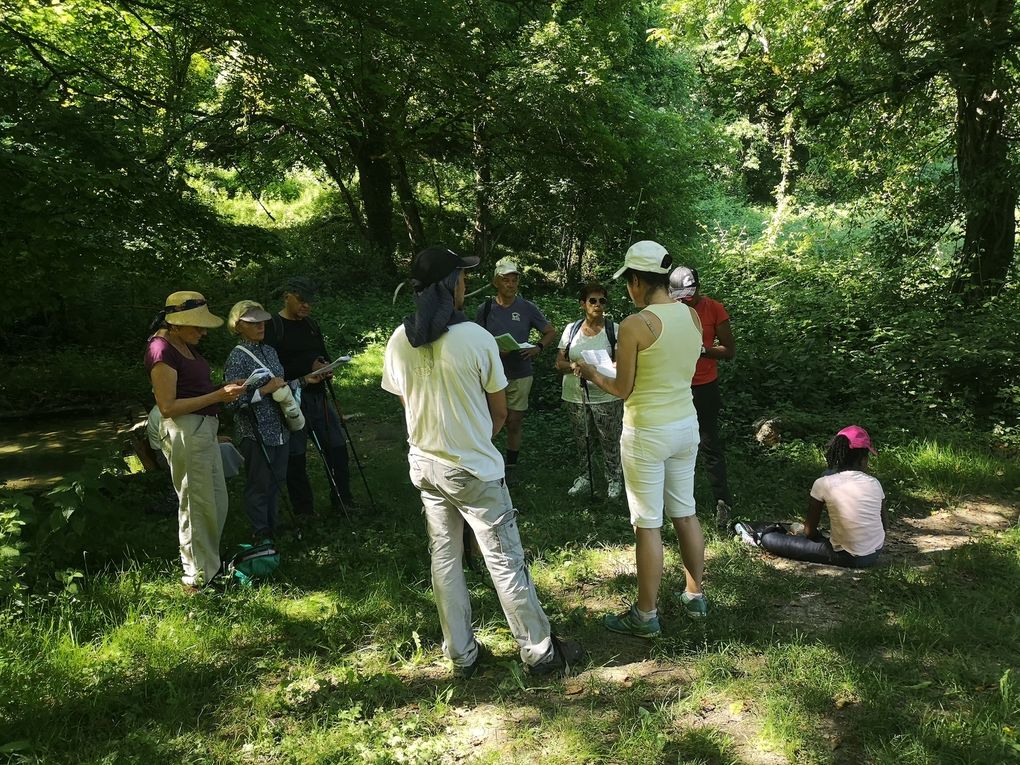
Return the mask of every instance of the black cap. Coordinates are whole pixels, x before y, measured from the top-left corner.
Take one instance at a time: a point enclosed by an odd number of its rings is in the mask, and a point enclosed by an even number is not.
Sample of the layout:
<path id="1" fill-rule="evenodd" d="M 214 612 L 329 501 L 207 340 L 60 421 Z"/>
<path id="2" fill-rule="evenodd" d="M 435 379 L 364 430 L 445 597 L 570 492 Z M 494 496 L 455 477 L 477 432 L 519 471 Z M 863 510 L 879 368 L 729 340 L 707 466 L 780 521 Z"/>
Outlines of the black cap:
<path id="1" fill-rule="evenodd" d="M 294 276 L 285 280 L 281 285 L 278 291 L 278 295 L 282 296 L 287 293 L 295 294 L 307 302 L 313 302 L 317 296 L 317 289 L 313 281 L 309 278 L 305 276 Z"/>
<path id="2" fill-rule="evenodd" d="M 480 258 L 476 256 L 459 256 L 445 245 L 440 244 L 429 247 L 419 252 L 415 257 L 411 266 L 411 275 L 416 290 L 420 290 L 443 279 L 456 269 L 461 268 L 473 268 L 479 264 Z"/>

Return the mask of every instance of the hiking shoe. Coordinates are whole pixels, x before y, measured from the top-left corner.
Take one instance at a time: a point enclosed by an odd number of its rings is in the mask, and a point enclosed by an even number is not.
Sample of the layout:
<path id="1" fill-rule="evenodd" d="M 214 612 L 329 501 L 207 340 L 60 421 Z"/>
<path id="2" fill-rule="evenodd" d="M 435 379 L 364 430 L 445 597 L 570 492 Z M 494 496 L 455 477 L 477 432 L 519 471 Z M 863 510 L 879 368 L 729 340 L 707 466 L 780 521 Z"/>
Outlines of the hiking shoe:
<path id="1" fill-rule="evenodd" d="M 476 640 L 477 651 L 475 661 L 468 665 L 454 665 L 453 675 L 460 679 L 471 679 L 477 672 L 482 663 L 491 659 L 493 655 L 489 649 L 483 644 Z"/>
<path id="2" fill-rule="evenodd" d="M 693 595 L 685 591 L 680 596 L 681 603 L 687 616 L 693 619 L 699 620 L 707 618 L 708 606 L 708 601 L 704 595 Z"/>
<path id="3" fill-rule="evenodd" d="M 577 478 L 570 489 L 568 491 L 568 496 L 575 497 L 590 491 L 591 483 L 589 479 L 585 474 Z"/>
<path id="4" fill-rule="evenodd" d="M 647 621 L 643 621 L 636 612 L 636 604 L 632 604 L 627 612 L 619 615 L 609 614 L 604 617 L 603 623 L 606 628 L 614 632 L 645 638 L 652 638 L 658 636 L 661 632 L 661 627 L 657 616 Z"/>
<path id="5" fill-rule="evenodd" d="M 524 673 L 533 677 L 544 677 L 548 678 L 563 677 L 569 677 L 574 669 L 582 662 L 585 656 L 585 652 L 579 642 L 572 640 L 561 640 L 555 635 L 551 635 L 553 646 L 553 656 L 537 665 L 524 665 Z"/>
<path id="6" fill-rule="evenodd" d="M 612 480 L 608 482 L 608 489 L 607 493 L 608 499 L 615 501 L 621 499 L 623 488 L 622 482 L 618 480 Z"/>
<path id="7" fill-rule="evenodd" d="M 749 525 L 742 522 L 737 522 L 734 526 L 734 530 L 735 538 L 737 538 L 744 543 L 753 546 L 758 546 L 757 536 L 754 531 Z"/>
<path id="8" fill-rule="evenodd" d="M 725 532 L 729 525 L 731 516 L 731 509 L 727 503 L 722 500 L 718 500 L 716 507 L 716 526 L 720 531 Z"/>

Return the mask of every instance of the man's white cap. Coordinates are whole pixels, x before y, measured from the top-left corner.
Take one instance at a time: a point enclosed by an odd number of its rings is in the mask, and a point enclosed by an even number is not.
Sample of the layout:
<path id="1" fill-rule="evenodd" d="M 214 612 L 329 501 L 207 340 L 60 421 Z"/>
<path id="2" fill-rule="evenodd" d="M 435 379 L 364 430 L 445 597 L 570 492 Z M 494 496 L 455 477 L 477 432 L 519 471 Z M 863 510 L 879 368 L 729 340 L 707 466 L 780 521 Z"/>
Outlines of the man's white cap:
<path id="1" fill-rule="evenodd" d="M 656 242 L 649 240 L 644 240 L 635 243 L 626 252 L 623 266 L 613 275 L 613 279 L 617 279 L 629 268 L 644 272 L 665 274 L 669 272 L 672 265 L 672 258 L 664 247 Z"/>
<path id="2" fill-rule="evenodd" d="M 518 267 L 515 261 L 509 258 L 505 258 L 498 261 L 495 267 L 494 276 L 500 276 L 515 273 L 519 273 Z"/>

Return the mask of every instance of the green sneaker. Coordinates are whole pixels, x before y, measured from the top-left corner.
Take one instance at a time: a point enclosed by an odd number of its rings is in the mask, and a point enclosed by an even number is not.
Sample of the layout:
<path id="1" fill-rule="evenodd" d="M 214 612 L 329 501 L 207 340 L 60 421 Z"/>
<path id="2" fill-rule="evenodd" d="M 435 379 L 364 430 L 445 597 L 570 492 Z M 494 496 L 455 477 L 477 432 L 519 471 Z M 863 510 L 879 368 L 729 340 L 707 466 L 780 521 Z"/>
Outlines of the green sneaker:
<path id="1" fill-rule="evenodd" d="M 692 595 L 685 591 L 680 596 L 681 603 L 688 617 L 695 619 L 703 619 L 707 617 L 708 607 L 708 602 L 704 595 Z"/>
<path id="2" fill-rule="evenodd" d="M 642 621 L 636 612 L 636 607 L 633 603 L 627 612 L 619 615 L 609 614 L 605 616 L 603 622 L 605 627 L 611 631 L 623 634 L 646 638 L 656 637 L 662 632 L 657 616 L 647 621 Z"/>

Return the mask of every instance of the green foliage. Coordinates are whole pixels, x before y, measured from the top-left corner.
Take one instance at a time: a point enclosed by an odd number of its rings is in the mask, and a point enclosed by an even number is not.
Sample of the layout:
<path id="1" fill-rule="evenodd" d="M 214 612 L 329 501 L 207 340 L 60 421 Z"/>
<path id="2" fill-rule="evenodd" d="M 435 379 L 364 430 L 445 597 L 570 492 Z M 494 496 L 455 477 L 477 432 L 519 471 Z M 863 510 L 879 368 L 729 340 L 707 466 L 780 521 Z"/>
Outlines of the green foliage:
<path id="1" fill-rule="evenodd" d="M 746 421 L 777 414 L 820 417 L 831 426 L 842 420 L 883 421 L 916 433 L 939 427 L 938 423 L 988 428 L 994 423 L 1007 432 L 1016 425 L 1015 410 L 1009 413 L 1015 395 L 1018 324 L 1012 294 L 988 300 L 983 306 L 969 308 L 946 294 L 943 259 L 922 258 L 890 262 L 884 239 L 876 233 L 889 221 L 878 214 L 863 219 L 852 209 L 810 207 L 789 216 L 772 237 L 758 235 L 765 229 L 764 214 L 755 219 L 721 202 L 705 212 L 722 224 L 707 231 L 714 243 L 692 261 L 701 269 L 704 292 L 723 300 L 733 318 L 739 353 L 733 365 L 721 365 L 729 408 L 736 408 Z"/>
<path id="2" fill-rule="evenodd" d="M 24 562 L 24 551 L 26 544 L 22 539 L 22 530 L 26 523 L 22 516 L 26 512 L 30 512 L 32 508 L 32 498 L 24 495 L 20 496 L 15 495 L 0 500 L 0 602 L 7 603 L 21 590 L 20 576 Z"/>
<path id="3" fill-rule="evenodd" d="M 45 592 L 56 583 L 60 585 L 59 591 L 77 593 L 82 575 L 76 567 L 82 563 L 82 542 L 110 525 L 118 514 L 117 505 L 111 500 L 124 495 L 123 470 L 97 459 L 88 463 L 77 472 L 45 492 L 33 494 L 0 488 L 0 600 L 7 601 L 27 586 Z"/>

